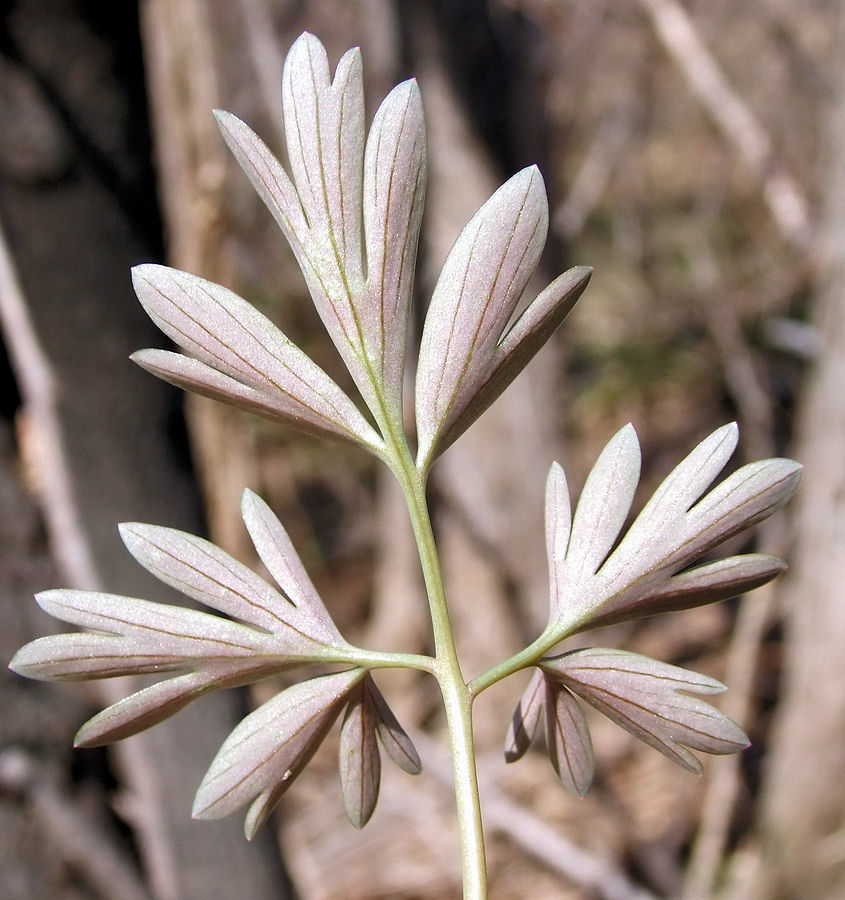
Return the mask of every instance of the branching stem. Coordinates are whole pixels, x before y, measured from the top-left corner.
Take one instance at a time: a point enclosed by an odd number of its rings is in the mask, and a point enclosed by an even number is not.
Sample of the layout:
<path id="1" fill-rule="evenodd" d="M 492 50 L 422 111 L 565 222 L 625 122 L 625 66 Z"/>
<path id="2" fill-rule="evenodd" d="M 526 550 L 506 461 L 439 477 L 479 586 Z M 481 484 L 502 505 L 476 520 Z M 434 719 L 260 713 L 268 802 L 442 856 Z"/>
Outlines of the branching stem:
<path id="1" fill-rule="evenodd" d="M 468 686 L 469 695 L 473 699 L 489 687 L 509 676 L 533 664 L 570 633 L 561 633 L 556 629 L 553 633 L 547 628 L 535 641 L 523 650 L 506 660 L 473 679 Z"/>
<path id="2" fill-rule="evenodd" d="M 486 862 L 472 727 L 472 696 L 462 673 L 453 634 L 437 550 L 425 493 L 425 475 L 416 467 L 406 442 L 402 440 L 393 442 L 394 454 L 391 467 L 403 491 L 408 508 L 419 553 L 431 614 L 435 650 L 433 672 L 439 683 L 445 708 L 455 782 L 455 792 L 463 871 L 463 893 L 465 900 L 484 900 L 487 896 Z"/>

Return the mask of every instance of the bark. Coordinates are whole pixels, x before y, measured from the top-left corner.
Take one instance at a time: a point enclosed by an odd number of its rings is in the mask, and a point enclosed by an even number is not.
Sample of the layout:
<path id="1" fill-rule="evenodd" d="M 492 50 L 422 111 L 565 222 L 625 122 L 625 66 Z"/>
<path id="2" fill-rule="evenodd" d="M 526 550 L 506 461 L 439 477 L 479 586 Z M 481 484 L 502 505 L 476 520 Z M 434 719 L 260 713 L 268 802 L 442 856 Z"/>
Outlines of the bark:
<path id="1" fill-rule="evenodd" d="M 172 443 L 178 413 L 173 392 L 146 377 L 126 360 L 129 353 L 157 339 L 130 290 L 128 267 L 156 255 L 157 238 L 149 232 L 149 190 L 141 176 L 143 146 L 118 75 L 129 51 L 108 45 L 72 0 L 57 3 L 19 2 L 8 14 L 5 46 L 21 87 L 18 112 L 3 118 L 15 123 L 16 146 L 6 147 L 0 196 L 0 211 L 21 282 L 19 317 L 3 321 L 22 396 L 30 461 L 43 490 L 40 498 L 64 585 L 98 588 L 159 599 L 176 599 L 134 564 L 120 542 L 115 525 L 122 520 L 152 521 L 196 531 L 200 529 L 199 503 L 187 462 Z M 163 898 L 230 896 L 241 891 L 258 898 L 280 896 L 283 875 L 273 849 L 246 847 L 236 820 L 208 828 L 190 820 L 191 797 L 202 773 L 239 714 L 237 697 L 231 693 L 216 695 L 146 735 L 122 743 L 115 751 L 121 780 L 120 809 L 134 828 L 152 896 Z M 98 695 L 98 704 L 116 699 L 120 688 L 110 681 Z M 6 277 L 3 290 L 10 296 L 13 278 Z"/>
<path id="2" fill-rule="evenodd" d="M 770 897 L 802 896 L 823 900 L 842 896 L 845 889 L 845 854 L 842 849 L 845 824 L 845 753 L 841 744 L 845 726 L 845 653 L 845 605 L 841 596 L 845 567 L 845 410 L 841 390 L 845 381 L 845 156 L 841 153 L 845 135 L 845 70 L 840 61 L 840 84 L 831 122 L 824 239 L 827 264 L 817 290 L 815 318 L 822 341 L 814 369 L 809 376 L 801 414 L 796 458 L 805 464 L 805 474 L 799 491 L 796 527 L 797 542 L 790 559 L 792 571 L 784 593 L 788 627 L 784 677 L 784 697 L 772 750 L 764 818 L 768 878 L 763 894 Z M 845 42 L 845 16 L 840 16 L 840 48 Z"/>

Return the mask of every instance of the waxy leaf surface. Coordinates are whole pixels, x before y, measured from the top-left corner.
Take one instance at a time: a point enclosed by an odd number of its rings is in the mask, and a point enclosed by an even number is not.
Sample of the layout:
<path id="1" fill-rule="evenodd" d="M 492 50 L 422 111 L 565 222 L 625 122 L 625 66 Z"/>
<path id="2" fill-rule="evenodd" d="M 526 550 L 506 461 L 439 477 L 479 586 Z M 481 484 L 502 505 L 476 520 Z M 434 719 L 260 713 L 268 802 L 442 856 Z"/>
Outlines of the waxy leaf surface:
<path id="1" fill-rule="evenodd" d="M 558 280 L 552 288 L 534 303 L 514 327 L 511 341 L 501 339 L 523 292 L 538 263 L 548 230 L 548 206 L 542 178 L 535 166 L 520 171 L 493 194 L 462 231 L 448 255 L 431 298 L 421 343 L 416 386 L 416 412 L 419 447 L 418 464 L 425 469 L 435 454 L 443 449 L 469 425 L 468 408 L 480 415 L 528 359 L 520 359 L 520 366 L 505 365 L 525 340 L 533 345 L 538 332 L 547 338 L 549 320 L 558 325 L 564 314 L 554 316 L 559 304 L 568 309 L 586 284 L 589 270 L 578 271 L 574 278 Z M 491 391 L 491 385 L 496 388 L 481 402 L 478 395 Z"/>
<path id="2" fill-rule="evenodd" d="M 617 650 L 594 648 L 569 653 L 541 661 L 542 668 L 567 688 L 638 738 L 690 771 L 701 772 L 701 763 L 687 748 L 714 754 L 733 753 L 748 746 L 748 739 L 739 727 L 719 711 L 690 693 L 711 694 L 723 691 L 725 686 L 711 678 L 635 654 Z"/>
<path id="3" fill-rule="evenodd" d="M 133 282 L 138 298 L 156 325 L 193 358 L 184 358 L 166 351 L 146 350 L 132 356 L 139 365 L 170 382 L 286 422 L 306 431 L 321 433 L 377 450 L 382 442 L 352 402 L 326 374 L 282 334 L 274 324 L 250 304 L 226 288 L 181 271 L 162 266 L 147 264 L 133 268 Z"/>
<path id="4" fill-rule="evenodd" d="M 275 801 L 281 796 L 279 792 L 292 782 L 293 776 L 314 753 L 341 710 L 343 701 L 365 675 L 365 670 L 353 669 L 344 672 L 313 678 L 287 688 L 244 719 L 233 731 L 220 748 L 197 792 L 193 813 L 195 818 L 221 818 L 268 791 L 273 791 Z"/>
<path id="5" fill-rule="evenodd" d="M 739 555 L 682 572 L 694 561 L 730 537 L 770 515 L 789 498 L 800 477 L 800 465 L 785 459 L 770 459 L 742 467 L 702 497 L 702 495 L 726 463 L 736 444 L 736 425 L 723 426 L 702 442 L 664 481 L 622 538 L 618 538 L 630 509 L 640 470 L 640 454 L 635 432 L 629 424 L 609 442 L 588 478 L 573 518 L 570 514 L 570 503 L 563 469 L 556 465 L 550 470 L 546 493 L 546 529 L 550 579 L 550 637 L 651 613 L 684 609 L 725 598 L 765 583 L 782 571 L 785 565 L 775 557 L 758 554 Z"/>
<path id="6" fill-rule="evenodd" d="M 339 768 L 344 805 L 350 822 L 357 828 L 362 828 L 369 820 L 375 808 L 379 792 L 381 768 L 376 726 L 377 714 L 369 693 L 361 683 L 351 697 L 344 716 L 340 732 L 339 755 Z"/>
<path id="7" fill-rule="evenodd" d="M 567 689 L 554 679 L 548 679 L 546 710 L 546 734 L 547 750 L 553 766 L 564 786 L 578 796 L 584 796 L 588 792 L 594 776 L 594 760 L 592 742 L 584 714 L 575 698 Z"/>
<path id="8" fill-rule="evenodd" d="M 313 35 L 304 34 L 292 45 L 283 73 L 283 102 L 287 148 L 292 179 L 253 131 L 229 113 L 216 113 L 224 138 L 286 235 L 303 272 L 315 306 L 366 402 L 379 419 L 385 413 L 401 422 L 403 374 L 407 324 L 426 181 L 425 129 L 419 91 L 414 80 L 398 85 L 381 104 L 365 144 L 363 93 L 360 53 L 352 49 L 341 58 L 333 79 L 324 47 Z"/>

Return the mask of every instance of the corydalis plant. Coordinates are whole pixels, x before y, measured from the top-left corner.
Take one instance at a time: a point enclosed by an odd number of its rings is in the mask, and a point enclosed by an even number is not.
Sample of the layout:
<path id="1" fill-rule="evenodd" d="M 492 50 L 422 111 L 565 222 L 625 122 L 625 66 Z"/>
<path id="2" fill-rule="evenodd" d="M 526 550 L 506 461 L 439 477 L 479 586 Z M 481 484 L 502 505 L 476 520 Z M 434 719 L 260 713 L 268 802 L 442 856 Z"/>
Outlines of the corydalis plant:
<path id="1" fill-rule="evenodd" d="M 593 778 L 592 745 L 580 701 L 591 705 L 686 768 L 700 769 L 692 750 L 728 754 L 748 743 L 739 727 L 696 696 L 723 689 L 710 678 L 623 651 L 591 648 L 550 656 L 560 640 L 592 627 L 727 598 L 767 582 L 785 567 L 776 557 L 749 554 L 700 563 L 702 555 L 770 514 L 788 498 L 799 478 L 798 464 L 778 458 L 746 466 L 707 492 L 736 447 L 737 428 L 728 424 L 706 439 L 670 474 L 620 540 L 639 476 L 640 454 L 633 427 L 623 428 L 600 454 L 573 515 L 563 469 L 553 464 L 546 491 L 546 527 L 550 580 L 549 625 L 528 648 L 467 682 L 456 652 L 424 488 L 431 464 L 503 391 L 567 315 L 589 280 L 591 269 L 575 267 L 549 284 L 514 321 L 515 308 L 538 262 L 549 224 L 543 180 L 535 166 L 516 174 L 486 202 L 460 234 L 444 264 L 428 308 L 416 369 L 416 453 L 412 453 L 402 420 L 406 337 L 426 179 L 425 134 L 419 92 L 413 80 L 397 86 L 379 107 L 365 141 L 361 61 L 357 49 L 344 54 L 332 80 L 326 54 L 318 39 L 305 33 L 292 47 L 284 68 L 283 95 L 290 176 L 253 132 L 230 113 L 216 113 L 224 138 L 285 234 L 303 273 L 315 305 L 367 407 L 363 412 L 334 381 L 250 304 L 222 286 L 163 266 L 143 265 L 132 272 L 137 295 L 154 322 L 188 354 L 152 349 L 134 354 L 135 362 L 167 381 L 299 428 L 362 446 L 391 468 L 405 495 L 424 573 L 433 628 L 434 652 L 431 656 L 370 651 L 350 645 L 338 631 L 277 518 L 255 494 L 244 492 L 243 517 L 272 585 L 205 540 L 170 529 L 134 523 L 120 527 L 128 551 L 156 577 L 221 615 L 89 591 L 48 591 L 36 599 L 47 612 L 89 631 L 41 638 L 22 648 L 11 662 L 14 670 L 34 678 L 75 680 L 135 673 L 167 673 L 168 677 L 108 708 L 81 727 L 76 744 L 89 746 L 123 738 L 161 721 L 207 691 L 249 683 L 305 665 L 328 665 L 332 671 L 294 683 L 244 719 L 225 741 L 198 790 L 193 815 L 213 819 L 248 804 L 245 833 L 253 835 L 341 715 L 340 772 L 345 809 L 354 825 L 364 826 L 376 804 L 380 773 L 380 746 L 407 773 L 419 772 L 419 756 L 372 680 L 374 669 L 404 667 L 428 671 L 441 686 L 454 768 L 466 897 L 486 897 L 486 868 L 472 736 L 471 703 L 485 688 L 522 669 L 535 671 L 509 726 L 506 760 L 522 757 L 543 721 L 548 753 L 565 786 L 583 795 Z"/>

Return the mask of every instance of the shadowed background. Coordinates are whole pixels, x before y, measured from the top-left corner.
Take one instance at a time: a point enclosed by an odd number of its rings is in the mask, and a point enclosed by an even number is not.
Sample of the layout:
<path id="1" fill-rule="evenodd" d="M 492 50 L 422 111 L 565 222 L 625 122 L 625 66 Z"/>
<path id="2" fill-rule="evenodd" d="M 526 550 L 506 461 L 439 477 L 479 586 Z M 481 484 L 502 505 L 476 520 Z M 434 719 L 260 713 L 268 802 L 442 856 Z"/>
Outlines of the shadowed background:
<path id="1" fill-rule="evenodd" d="M 444 256 L 462 226 L 506 176 L 539 162 L 549 190 L 552 224 L 540 279 L 582 262 L 597 267 L 592 283 L 570 319 L 528 370 L 435 467 L 430 496 L 465 671 L 471 676 L 513 652 L 543 628 L 548 600 L 540 497 L 548 464 L 558 458 L 577 490 L 601 446 L 626 420 L 635 423 L 644 450 L 642 499 L 693 444 L 719 424 L 737 418 L 742 434 L 736 464 L 766 455 L 792 455 L 808 467 L 797 504 L 755 535 L 755 549 L 787 556 L 790 576 L 742 601 L 606 629 L 593 642 L 652 654 L 728 682 L 720 707 L 742 723 L 754 743 L 742 756 L 707 761 L 705 778 L 696 780 L 599 718 L 592 720 L 600 774 L 584 801 L 566 794 L 541 753 L 505 768 L 499 748 L 523 681 L 516 676 L 479 700 L 476 720 L 494 897 L 835 898 L 845 882 L 845 793 L 842 575 L 845 326 L 842 3 L 757 0 L 744 5 L 653 0 L 147 0 L 137 6 L 78 0 L 8 0 L 0 6 L 0 310 L 6 359 L 0 369 L 0 632 L 5 660 L 25 641 L 56 627 L 31 601 L 31 592 L 61 584 L 167 598 L 121 547 L 114 525 L 128 518 L 202 531 L 247 563 L 255 560 L 237 511 L 244 486 L 262 493 L 280 516 L 339 625 L 356 642 L 379 649 L 430 650 L 425 599 L 405 511 L 392 482 L 360 453 L 305 438 L 227 408 L 173 393 L 125 360 L 137 347 L 165 345 L 132 296 L 127 269 L 140 261 L 163 261 L 227 285 L 259 307 L 350 391 L 282 237 L 222 142 L 209 110 L 229 108 L 282 154 L 279 85 L 283 53 L 304 28 L 320 36 L 333 64 L 348 46 L 361 45 L 370 116 L 391 85 L 414 74 L 421 84 L 429 134 L 430 177 L 418 282 L 418 322 Z M 251 695 L 217 694 L 115 751 L 71 751 L 72 732 L 118 688 L 41 685 L 5 675 L 0 682 L 0 881 L 7 897 L 293 897 L 281 860 L 301 898 L 446 898 L 458 893 L 459 861 L 435 685 L 417 673 L 387 673 L 378 682 L 402 720 L 416 727 L 426 772 L 416 780 L 386 771 L 379 808 L 363 833 L 350 828 L 342 809 L 331 740 L 296 783 L 262 841 L 244 844 L 239 821 L 193 824 L 189 801 L 214 751 L 238 716 L 280 686 L 264 683 Z"/>

